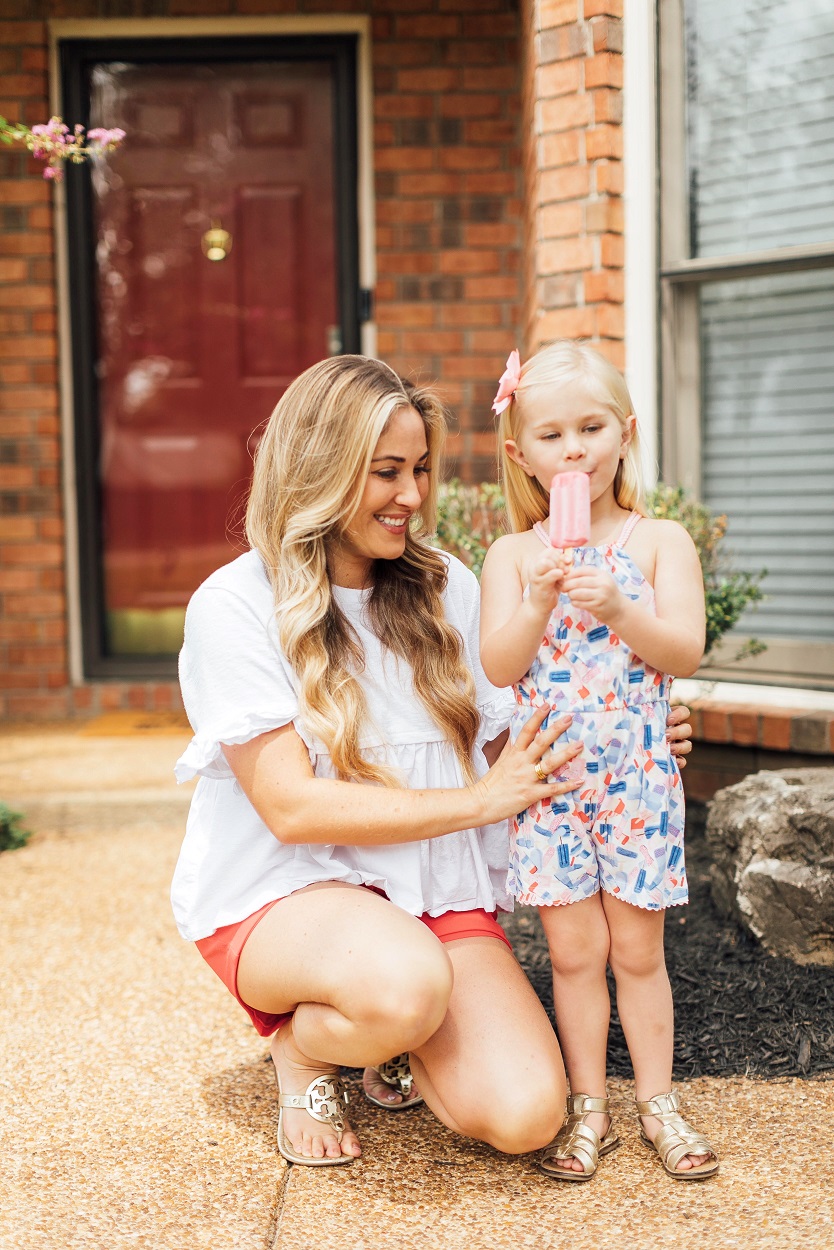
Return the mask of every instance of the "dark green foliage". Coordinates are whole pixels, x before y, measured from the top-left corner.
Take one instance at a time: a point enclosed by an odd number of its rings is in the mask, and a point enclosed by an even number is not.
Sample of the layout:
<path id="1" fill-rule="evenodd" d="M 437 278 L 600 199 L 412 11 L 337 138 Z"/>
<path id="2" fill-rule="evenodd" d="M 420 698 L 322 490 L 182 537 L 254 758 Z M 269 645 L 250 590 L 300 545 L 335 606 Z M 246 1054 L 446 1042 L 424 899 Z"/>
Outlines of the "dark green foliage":
<path id="1" fill-rule="evenodd" d="M 31 835 L 31 831 L 24 829 L 21 824 L 23 818 L 22 814 L 12 810 L 0 801 L 0 851 L 17 849 L 25 845 Z"/>

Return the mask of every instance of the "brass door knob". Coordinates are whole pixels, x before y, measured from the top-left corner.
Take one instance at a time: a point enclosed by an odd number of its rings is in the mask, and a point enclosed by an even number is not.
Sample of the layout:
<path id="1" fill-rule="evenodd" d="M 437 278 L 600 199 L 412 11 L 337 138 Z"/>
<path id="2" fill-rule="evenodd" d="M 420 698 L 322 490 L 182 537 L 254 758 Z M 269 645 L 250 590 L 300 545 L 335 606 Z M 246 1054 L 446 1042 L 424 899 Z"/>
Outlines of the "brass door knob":
<path id="1" fill-rule="evenodd" d="M 232 235 L 218 223 L 212 223 L 212 227 L 204 233 L 201 241 L 203 253 L 211 261 L 221 261 L 226 258 L 232 247 Z"/>

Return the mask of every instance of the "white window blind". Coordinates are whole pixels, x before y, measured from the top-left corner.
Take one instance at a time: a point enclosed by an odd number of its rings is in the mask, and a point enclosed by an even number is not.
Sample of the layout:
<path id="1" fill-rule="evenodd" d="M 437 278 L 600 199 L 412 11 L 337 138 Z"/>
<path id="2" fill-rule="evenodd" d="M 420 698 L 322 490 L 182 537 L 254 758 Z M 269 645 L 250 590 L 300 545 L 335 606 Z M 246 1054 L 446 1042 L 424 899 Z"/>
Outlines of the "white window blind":
<path id="1" fill-rule="evenodd" d="M 832 208 L 834 177 L 834 2 L 827 0 L 685 0 L 685 19 L 691 255 L 705 257 L 829 241 L 834 235 Z"/>
<path id="2" fill-rule="evenodd" d="M 763 589 L 768 597 L 739 627 L 762 637 L 834 640 L 834 269 L 703 285 L 701 296 L 703 419 L 703 497 L 711 510 L 729 516 L 727 546 L 733 551 L 735 566 L 752 572 L 767 568 Z"/>

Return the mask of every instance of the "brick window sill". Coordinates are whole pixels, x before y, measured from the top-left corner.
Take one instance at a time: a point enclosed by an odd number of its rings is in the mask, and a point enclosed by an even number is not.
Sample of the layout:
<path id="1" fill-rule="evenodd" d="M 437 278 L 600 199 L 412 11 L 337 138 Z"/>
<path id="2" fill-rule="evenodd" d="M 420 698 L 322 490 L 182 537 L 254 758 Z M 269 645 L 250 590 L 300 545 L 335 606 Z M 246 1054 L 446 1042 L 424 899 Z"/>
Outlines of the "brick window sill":
<path id="1" fill-rule="evenodd" d="M 834 755 L 834 693 L 720 682 L 707 682 L 692 679 L 675 681 L 673 700 L 691 707 L 694 741 L 808 755 Z"/>

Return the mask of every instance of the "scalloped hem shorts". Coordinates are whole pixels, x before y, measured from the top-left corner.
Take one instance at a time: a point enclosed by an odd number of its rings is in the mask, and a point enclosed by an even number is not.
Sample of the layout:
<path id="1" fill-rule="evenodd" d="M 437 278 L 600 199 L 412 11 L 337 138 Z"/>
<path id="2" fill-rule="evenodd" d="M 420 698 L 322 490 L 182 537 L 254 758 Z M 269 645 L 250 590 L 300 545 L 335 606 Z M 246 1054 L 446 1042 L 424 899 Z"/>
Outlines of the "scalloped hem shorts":
<path id="1" fill-rule="evenodd" d="M 270 1036 L 292 1017 L 292 1013 L 274 1014 L 263 1012 L 249 1006 L 241 997 L 237 989 L 238 964 L 246 941 L 263 917 L 281 900 L 277 899 L 268 903 L 243 920 L 220 928 L 211 935 L 195 943 L 198 951 L 247 1013 L 259 1035 L 265 1037 Z M 434 917 L 425 912 L 419 918 L 443 944 L 466 938 L 493 937 L 503 941 L 512 952 L 512 946 L 496 918 L 496 913 L 489 913 L 483 908 L 467 911 L 450 911 Z"/>

